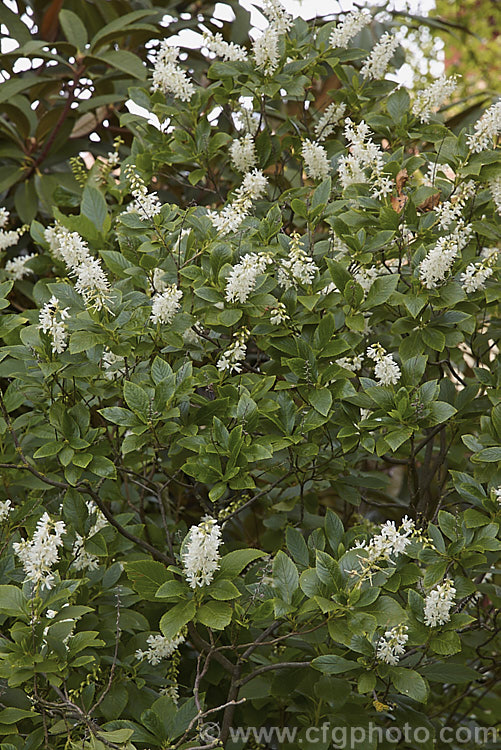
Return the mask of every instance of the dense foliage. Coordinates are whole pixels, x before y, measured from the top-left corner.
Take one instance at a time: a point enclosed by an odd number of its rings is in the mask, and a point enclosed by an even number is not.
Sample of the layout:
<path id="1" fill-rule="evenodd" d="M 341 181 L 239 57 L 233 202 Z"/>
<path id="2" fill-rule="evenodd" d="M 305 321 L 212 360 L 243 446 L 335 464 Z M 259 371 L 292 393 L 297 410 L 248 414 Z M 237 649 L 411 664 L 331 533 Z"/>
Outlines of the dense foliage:
<path id="1" fill-rule="evenodd" d="M 84 143 L 91 156 L 69 168 L 67 158 L 82 148 L 62 125 L 47 149 L 61 162 L 61 180 L 47 166 L 48 194 L 35 160 L 16 189 L 9 162 L 0 243 L 3 252 L 0 369 L 1 385 L 0 750 L 255 747 L 238 727 L 299 728 L 299 734 L 269 739 L 268 747 L 343 747 L 343 732 L 409 727 L 413 732 L 398 746 L 410 748 L 463 747 L 462 739 L 445 739 L 440 729 L 493 729 L 500 720 L 497 670 L 501 499 L 501 430 L 499 328 L 500 103 L 494 103 L 467 132 L 447 129 L 437 112 L 455 88 L 446 78 L 414 96 L 384 78 L 397 44 L 391 32 L 362 11 L 319 25 L 291 19 L 274 0 L 265 5 L 270 26 L 242 47 L 210 35 L 192 67 L 183 65 L 176 48 L 162 42 L 149 72 L 133 51 L 113 47 L 144 15 L 128 16 L 95 33 L 106 47 L 86 58 L 106 99 L 112 86 L 157 117 L 157 125 L 125 112 L 116 145 Z M 61 22 L 72 49 L 88 44 L 78 17 L 66 10 Z M 364 737 L 363 748 L 394 748 L 392 737 Z M 126 62 L 134 81 L 127 94 L 120 74 Z M 165 32 L 139 25 L 142 42 Z M 44 93 L 26 86 L 26 101 Z M 2 121 L 15 129 L 14 109 Z"/>

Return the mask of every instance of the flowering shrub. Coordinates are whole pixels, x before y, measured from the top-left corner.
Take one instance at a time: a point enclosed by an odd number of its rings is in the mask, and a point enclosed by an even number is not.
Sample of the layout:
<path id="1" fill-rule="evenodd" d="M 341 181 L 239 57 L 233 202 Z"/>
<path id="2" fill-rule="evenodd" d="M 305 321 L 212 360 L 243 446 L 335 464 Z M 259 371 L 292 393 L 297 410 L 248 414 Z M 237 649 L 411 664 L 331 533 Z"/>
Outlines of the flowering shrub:
<path id="1" fill-rule="evenodd" d="M 498 721 L 495 662 L 501 644 L 496 571 L 501 555 L 501 407 L 499 403 L 499 163 L 500 103 L 494 103 L 468 133 L 448 130 L 437 113 L 455 84 L 445 79 L 414 95 L 385 78 L 398 42 L 364 10 L 315 27 L 289 17 L 276 0 L 264 3 L 269 26 L 246 47 L 206 33 L 206 74 L 195 78 L 169 40 L 160 44 L 147 87 L 130 89 L 129 95 L 157 117 L 161 127 L 127 116 L 136 138 L 79 174 L 78 209 L 53 205 L 50 217 L 30 223 L 31 254 L 10 255 L 23 230 L 2 210 L 0 246 L 9 252 L 0 287 L 5 311 L 1 324 L 1 525 L 0 748 L 243 748 L 232 730 L 251 725 L 318 727 L 412 726 L 429 728 L 428 749 L 442 725 L 490 727 Z M 328 103 L 316 98 L 317 83 L 335 77 Z M 372 739 L 366 748 L 388 746 Z"/>

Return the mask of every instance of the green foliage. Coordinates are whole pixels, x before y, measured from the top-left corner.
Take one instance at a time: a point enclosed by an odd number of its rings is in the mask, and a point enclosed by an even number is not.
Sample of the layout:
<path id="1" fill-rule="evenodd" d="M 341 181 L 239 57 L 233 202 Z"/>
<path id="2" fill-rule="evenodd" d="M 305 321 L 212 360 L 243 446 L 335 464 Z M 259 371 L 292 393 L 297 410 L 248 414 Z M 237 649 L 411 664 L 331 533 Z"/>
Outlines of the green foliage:
<path id="1" fill-rule="evenodd" d="M 11 54 L 56 59 L 53 81 L 30 71 L 5 83 L 5 206 L 13 211 L 4 231 L 30 222 L 17 247 L 35 251 L 20 273 L 7 264 L 1 272 L 0 373 L 1 531 L 0 748 L 212 749 L 202 725 L 216 721 L 225 747 L 244 748 L 230 734 L 235 727 L 294 727 L 304 734 L 307 727 L 392 727 L 397 722 L 430 728 L 429 749 L 443 724 L 485 729 L 500 720 L 494 665 L 499 651 L 501 444 L 498 247 L 500 238 L 492 180 L 500 173 L 497 143 L 473 153 L 467 132 L 454 133 L 434 114 L 426 125 L 413 116 L 410 95 L 388 80 L 366 80 L 360 72 L 371 39 L 368 28 L 347 50 L 329 46 L 333 22 L 312 25 L 297 19 L 279 40 L 275 72 L 263 73 L 242 30 L 247 17 L 240 12 L 231 39 L 248 45 L 247 59 L 221 62 L 194 51 L 185 67 L 195 93 L 181 100 L 181 71 L 172 95 L 152 90 L 144 43 L 163 34 L 153 4 L 90 4 L 83 18 L 72 3 L 60 13 L 53 50 L 27 37 L 19 16 L 3 8 L 0 18 L 24 48 Z M 106 156 L 109 126 L 100 144 L 70 136 L 85 115 L 130 97 L 157 117 L 161 127 L 121 110 L 122 139 L 115 162 Z M 61 86 L 75 87 L 72 65 L 83 65 L 96 87 L 88 108 L 69 109 L 53 138 Z M 325 98 L 346 110 L 322 137 Z M 241 167 L 245 118 L 255 145 L 255 159 Z M 65 170 L 84 145 L 97 160 Z M 458 240 L 445 267 L 437 249 L 453 235 Z M 51 119 L 39 139 L 38 109 L 29 107 L 36 98 Z M 37 138 L 31 161 L 16 141 Z M 486 277 L 470 288 L 471 264 Z M 254 114 L 241 112 L 242 97 L 248 97 Z M 194 554 L 199 534 L 207 547 Z"/>

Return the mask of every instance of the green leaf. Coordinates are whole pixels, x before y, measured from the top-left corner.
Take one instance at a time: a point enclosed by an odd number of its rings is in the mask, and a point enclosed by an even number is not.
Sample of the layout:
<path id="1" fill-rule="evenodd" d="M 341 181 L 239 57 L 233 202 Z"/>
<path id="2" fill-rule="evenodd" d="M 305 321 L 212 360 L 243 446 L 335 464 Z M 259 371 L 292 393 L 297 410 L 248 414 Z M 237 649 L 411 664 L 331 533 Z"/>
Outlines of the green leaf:
<path id="1" fill-rule="evenodd" d="M 430 402 L 429 407 L 431 414 L 429 418 L 431 421 L 432 425 L 440 424 L 451 418 L 455 414 L 457 413 L 457 409 L 447 402 L 439 401 Z"/>
<path id="2" fill-rule="evenodd" d="M 126 562 L 124 565 L 127 576 L 131 580 L 134 590 L 146 599 L 154 599 L 158 589 L 162 584 L 170 579 L 172 575 L 161 562 L 146 559 L 130 562 Z"/>
<path id="3" fill-rule="evenodd" d="M 338 554 L 338 547 L 344 536 L 344 527 L 340 518 L 329 508 L 327 508 L 324 524 L 325 532 L 327 540 L 331 548 L 336 555 Z"/>
<path id="4" fill-rule="evenodd" d="M 471 460 L 475 462 L 485 462 L 492 463 L 496 462 L 501 461 L 501 446 L 494 446 L 483 449 L 471 456 Z"/>
<path id="5" fill-rule="evenodd" d="M 381 276 L 375 280 L 369 291 L 366 299 L 360 308 L 363 310 L 369 310 L 386 302 L 397 287 L 399 279 L 399 274 L 398 273 Z"/>
<path id="6" fill-rule="evenodd" d="M 478 672 L 462 663 L 456 663 L 440 661 L 439 663 L 425 665 L 422 669 L 423 676 L 428 680 L 434 682 L 452 684 L 463 684 L 478 680 L 481 676 Z"/>
<path id="7" fill-rule="evenodd" d="M 9 707 L 0 711 L 0 724 L 15 724 L 21 721 L 25 718 L 33 719 L 37 715 L 30 711 L 13 707 Z"/>
<path id="8" fill-rule="evenodd" d="M 311 666 L 325 674 L 339 674 L 361 668 L 361 665 L 357 662 L 346 659 L 340 656 L 330 654 L 317 657 L 312 661 Z"/>
<path id="9" fill-rule="evenodd" d="M 440 331 L 436 329 L 428 327 L 421 332 L 424 343 L 431 348 L 441 353 L 445 347 L 445 335 Z"/>
<path id="10" fill-rule="evenodd" d="M 125 381 L 123 389 L 124 391 L 124 397 L 127 404 L 132 411 L 134 411 L 143 417 L 148 416 L 150 405 L 150 400 L 146 392 L 138 385 L 129 381 Z"/>
<path id="11" fill-rule="evenodd" d="M 116 478 L 116 468 L 111 460 L 104 456 L 94 456 L 94 457 L 88 467 L 90 471 L 99 476 L 105 478 Z"/>
<path id="12" fill-rule="evenodd" d="M 237 587 L 229 580 L 223 578 L 215 581 L 209 586 L 208 591 L 209 595 L 214 599 L 224 601 L 231 600 L 240 597 L 241 594 Z"/>
<path id="13" fill-rule="evenodd" d="M 410 105 L 410 98 L 406 88 L 399 88 L 398 90 L 391 94 L 387 101 L 386 108 L 396 126 L 397 124 L 398 126 L 409 111 Z"/>
<path id="14" fill-rule="evenodd" d="M 328 416 L 332 403 L 332 393 L 326 388 L 315 390 L 309 390 L 308 397 L 310 403 L 314 408 L 318 412 L 324 416 Z"/>
<path id="15" fill-rule="evenodd" d="M 43 445 L 33 454 L 33 458 L 40 458 L 49 457 L 55 455 L 61 451 L 65 444 L 61 441 L 50 441 Z"/>
<path id="16" fill-rule="evenodd" d="M 162 359 L 160 357 L 156 356 L 152 364 L 151 370 L 151 374 L 153 381 L 156 385 L 165 379 L 173 374 L 170 365 Z"/>
<path id="17" fill-rule="evenodd" d="M 96 188 L 88 184 L 84 189 L 82 199 L 81 210 L 83 215 L 89 219 L 100 232 L 102 232 L 107 215 L 107 207 L 105 199 L 102 193 Z"/>
<path id="18" fill-rule="evenodd" d="M 223 630 L 231 621 L 233 611 L 230 605 L 222 601 L 210 601 L 200 607 L 197 613 L 197 620 L 208 627 L 218 630 Z"/>
<path id="19" fill-rule="evenodd" d="M 146 81 L 148 70 L 141 60 L 138 55 L 132 53 L 126 50 L 112 50 L 99 54 L 98 59 L 102 60 L 113 67 L 135 78 Z"/>
<path id="20" fill-rule="evenodd" d="M 235 550 L 227 554 L 221 558 L 217 578 L 227 578 L 231 579 L 237 577 L 247 565 L 261 557 L 265 557 L 265 553 L 259 550 L 251 548 Z"/>
<path id="21" fill-rule="evenodd" d="M 189 601 L 180 603 L 176 605 L 163 615 L 160 621 L 159 627 L 163 635 L 168 638 L 172 638 L 178 634 L 182 627 L 195 618 L 196 608 L 194 601 Z"/>
<path id="22" fill-rule="evenodd" d="M 296 567 L 292 561 L 283 551 L 279 551 L 277 554 L 273 563 L 273 577 L 274 587 L 284 602 L 291 603 L 293 594 L 297 589 L 299 585 L 299 575 Z"/>
<path id="23" fill-rule="evenodd" d="M 107 420 L 118 425 L 128 427 L 136 425 L 139 423 L 138 419 L 134 413 L 122 407 L 106 407 L 97 411 Z"/>
<path id="24" fill-rule="evenodd" d="M 304 538 L 300 530 L 289 525 L 286 530 L 286 539 L 287 547 L 293 558 L 297 563 L 307 568 L 309 564 L 309 555 L 307 546 Z"/>
<path id="25" fill-rule="evenodd" d="M 450 655 L 458 653 L 461 651 L 461 641 L 459 635 L 454 631 L 445 631 L 447 632 L 438 633 L 431 638 L 430 643 L 431 649 L 436 653 L 443 655 Z"/>
<path id="26" fill-rule="evenodd" d="M 22 592 L 18 587 L 11 585 L 0 585 L 0 613 L 12 616 L 23 616 L 27 614 L 27 602 L 26 598 Z"/>
<path id="27" fill-rule="evenodd" d="M 85 26 L 77 14 L 63 8 L 59 13 L 59 20 L 67 40 L 77 48 L 77 50 L 81 52 L 85 50 L 85 46 L 89 40 Z"/>
<path id="28" fill-rule="evenodd" d="M 393 667 L 391 678 L 394 686 L 398 692 L 411 698 L 421 703 L 425 703 L 427 698 L 428 691 L 426 682 L 420 674 L 414 670 L 409 669 L 402 667 Z"/>

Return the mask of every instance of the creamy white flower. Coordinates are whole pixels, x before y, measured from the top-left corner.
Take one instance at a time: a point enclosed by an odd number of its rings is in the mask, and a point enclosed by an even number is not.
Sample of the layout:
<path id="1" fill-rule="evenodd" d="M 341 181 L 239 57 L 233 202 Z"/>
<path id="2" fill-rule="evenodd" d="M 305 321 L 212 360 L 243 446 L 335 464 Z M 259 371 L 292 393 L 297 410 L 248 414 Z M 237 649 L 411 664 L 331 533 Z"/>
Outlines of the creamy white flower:
<path id="1" fill-rule="evenodd" d="M 362 120 L 357 126 L 350 118 L 346 118 L 344 134 L 348 142 L 349 155 L 340 157 L 338 165 L 338 172 L 343 189 L 354 183 L 367 183 L 365 169 L 370 170 L 369 181 L 372 186 L 372 197 L 378 197 L 392 191 L 393 182 L 389 177 L 383 174 L 384 164 L 383 153 L 380 147 L 372 141 L 370 127 Z"/>
<path id="2" fill-rule="evenodd" d="M 239 263 L 233 267 L 227 279 L 226 288 L 226 301 L 233 302 L 237 300 L 241 303 L 245 303 L 255 286 L 257 277 L 264 272 L 266 267 L 272 260 L 268 253 L 250 253 L 244 256 Z"/>
<path id="3" fill-rule="evenodd" d="M 448 236 L 439 238 L 436 244 L 428 253 L 419 266 L 419 273 L 421 281 L 426 288 L 430 289 L 435 288 L 445 279 L 452 267 L 459 253 L 468 243 L 471 237 L 473 230 L 471 225 L 465 225 L 461 220 L 452 233 Z"/>
<path id="4" fill-rule="evenodd" d="M 220 211 L 208 211 L 208 216 L 214 226 L 220 235 L 225 235 L 231 232 L 237 231 L 243 221 L 249 214 L 253 201 L 261 197 L 265 193 L 268 183 L 267 179 L 260 170 L 255 169 L 245 175 L 242 183 L 236 191 L 234 200 Z"/>
<path id="5" fill-rule="evenodd" d="M 378 342 L 367 349 L 367 356 L 375 361 L 375 365 L 374 372 L 379 385 L 394 385 L 399 381 L 401 374 L 400 368 L 394 360 L 392 355 L 387 354 L 384 348 Z"/>
<path id="6" fill-rule="evenodd" d="M 334 282 L 330 282 L 330 283 L 326 285 L 319 290 L 319 293 L 323 295 L 327 295 L 333 292 L 339 292 L 339 290 Z"/>
<path id="7" fill-rule="evenodd" d="M 53 521 L 48 513 L 44 513 L 38 522 L 36 529 L 30 541 L 24 540 L 13 544 L 14 552 L 21 561 L 26 575 L 26 579 L 32 582 L 36 585 L 40 584 L 42 589 L 51 589 L 54 582 L 54 576 L 51 569 L 59 560 L 58 548 L 63 544 L 61 536 L 66 532 L 65 522 L 61 521 Z"/>
<path id="8" fill-rule="evenodd" d="M 399 625 L 391 629 L 387 630 L 379 640 L 377 645 L 376 656 L 379 661 L 383 661 L 391 665 L 395 665 L 399 663 L 400 658 L 405 652 L 405 645 L 408 640 L 407 632 L 409 628 L 405 625 Z"/>
<path id="9" fill-rule="evenodd" d="M 253 41 L 253 53 L 256 65 L 258 69 L 263 71 L 266 76 L 271 76 L 277 69 L 280 61 L 279 48 L 279 33 L 275 27 L 270 25 L 262 33 L 257 39 Z"/>
<path id="10" fill-rule="evenodd" d="M 335 364 L 348 370 L 354 372 L 361 370 L 363 362 L 363 355 L 356 355 L 352 357 L 343 357 L 335 360 Z"/>
<path id="11" fill-rule="evenodd" d="M 425 89 L 418 92 L 412 107 L 412 113 L 423 122 L 428 123 L 431 117 L 451 95 L 457 89 L 457 76 L 447 77 L 444 73 L 442 76 Z"/>
<path id="12" fill-rule="evenodd" d="M 497 137 L 501 132 L 501 101 L 498 101 L 486 110 L 479 120 L 475 124 L 474 129 L 475 133 L 467 135 L 467 142 L 471 152 L 478 153 L 493 146 Z"/>
<path id="13" fill-rule="evenodd" d="M 3 229 L 0 229 L 0 251 L 4 251 L 17 243 L 21 235 L 21 230 L 16 229 L 7 231 Z"/>
<path id="14" fill-rule="evenodd" d="M 153 92 L 159 90 L 166 95 L 170 95 L 183 101 L 189 101 L 195 92 L 195 88 L 192 82 L 188 78 L 186 73 L 177 63 L 177 59 L 180 51 L 178 47 L 171 46 L 166 38 L 161 43 L 155 59 L 154 66 L 151 89 Z"/>
<path id="15" fill-rule="evenodd" d="M 364 555 L 359 556 L 359 562 L 362 571 L 358 574 L 361 580 L 372 580 L 372 576 L 381 568 L 382 563 L 388 563 L 393 564 L 398 556 L 403 553 L 411 541 L 411 537 L 415 534 L 415 523 L 405 515 L 398 529 L 393 521 L 388 521 L 380 527 L 380 533 L 373 536 L 368 543 L 364 541 L 356 544 L 353 549 L 364 550 Z"/>
<path id="16" fill-rule="evenodd" d="M 15 281 L 20 280 L 33 273 L 30 268 L 26 268 L 26 263 L 36 256 L 35 252 L 8 260 L 5 266 L 5 271 L 10 278 Z"/>
<path id="17" fill-rule="evenodd" d="M 251 200 L 256 200 L 264 196 L 268 185 L 268 181 L 261 170 L 255 169 L 245 175 L 241 187 L 244 193 L 248 194 Z"/>
<path id="18" fill-rule="evenodd" d="M 491 248 L 482 253 L 484 257 L 481 261 L 469 264 L 464 272 L 460 274 L 459 280 L 463 289 L 467 294 L 475 292 L 484 288 L 487 279 L 491 277 L 493 273 L 493 268 L 498 252 L 497 248 Z"/>
<path id="19" fill-rule="evenodd" d="M 255 148 L 254 138 L 248 132 L 245 136 L 239 139 L 234 139 L 230 147 L 230 155 L 234 168 L 241 173 L 246 173 L 256 165 L 257 159 Z"/>
<path id="20" fill-rule="evenodd" d="M 166 324 L 172 322 L 173 318 L 180 308 L 180 301 L 183 295 L 182 291 L 178 289 L 175 285 L 170 285 L 164 292 L 155 294 L 152 299 L 152 310 L 150 318 L 153 323 L 157 323 Z"/>
<path id="21" fill-rule="evenodd" d="M 325 148 L 316 142 L 311 142 L 308 138 L 303 142 L 302 149 L 302 155 L 305 165 L 305 169 L 307 176 L 313 179 L 324 179 L 328 177 L 331 170 L 331 166 Z"/>
<path id="22" fill-rule="evenodd" d="M 361 286 L 364 291 L 364 293 L 366 296 L 373 284 L 376 279 L 380 274 L 380 270 L 376 266 L 372 266 L 367 268 L 360 267 L 353 275 L 356 282 Z"/>
<path id="23" fill-rule="evenodd" d="M 226 371 L 240 373 L 242 369 L 242 365 L 240 363 L 245 359 L 249 332 L 247 328 L 243 328 L 237 332 L 232 342 L 219 358 L 216 364 L 217 368 L 220 372 Z"/>
<path id="24" fill-rule="evenodd" d="M 333 102 L 325 110 L 315 126 L 315 132 L 318 141 L 323 141 L 333 132 L 336 126 L 344 117 L 346 109 L 346 104 Z"/>
<path id="25" fill-rule="evenodd" d="M 501 504 L 501 486 L 497 487 L 492 490 L 493 492 L 494 498 L 500 506 Z"/>
<path id="26" fill-rule="evenodd" d="M 117 355 L 107 348 L 105 348 L 102 357 L 102 366 L 104 371 L 103 374 L 106 379 L 111 380 L 117 377 L 121 377 L 125 375 L 125 368 L 122 366 L 125 360 L 123 356 Z"/>
<path id="27" fill-rule="evenodd" d="M 287 310 L 285 304 L 281 302 L 277 302 L 277 304 L 270 311 L 270 323 L 273 325 L 280 325 L 290 319 L 290 317 L 287 313 Z"/>
<path id="28" fill-rule="evenodd" d="M 388 67 L 390 61 L 394 53 L 399 45 L 399 41 L 395 34 L 385 32 L 380 40 L 372 50 L 361 69 L 361 73 L 364 78 L 381 80 L 379 79 L 383 79 Z"/>
<path id="29" fill-rule="evenodd" d="M 291 242 L 289 250 L 289 256 L 287 260 L 282 260 L 278 268 L 277 279 L 279 286 L 288 289 L 293 287 L 296 288 L 298 284 L 306 285 L 310 285 L 318 271 L 318 267 L 313 260 L 303 249 L 301 245 L 301 236 L 296 232 L 291 235 Z"/>
<path id="30" fill-rule="evenodd" d="M 0 502 L 0 524 L 7 520 L 9 514 L 13 509 L 11 500 L 9 499 Z"/>
<path id="31" fill-rule="evenodd" d="M 105 517 L 92 500 L 86 503 L 89 516 L 93 517 L 94 521 L 86 538 L 76 532 L 76 540 L 73 545 L 72 551 L 74 558 L 72 566 L 76 571 L 87 570 L 97 570 L 99 567 L 99 558 L 86 551 L 85 546 L 85 541 L 93 536 L 106 526 L 108 522 Z"/>
<path id="32" fill-rule="evenodd" d="M 69 308 L 60 308 L 58 299 L 53 295 L 48 302 L 44 305 L 39 314 L 39 323 L 38 328 L 48 335 L 52 338 L 51 347 L 53 353 L 62 353 L 65 349 L 67 345 L 67 328 L 64 321 L 70 317 L 68 312 Z"/>
<path id="33" fill-rule="evenodd" d="M 146 658 L 149 663 L 154 666 L 158 665 L 162 660 L 170 657 L 174 652 L 185 640 L 185 634 L 179 633 L 172 638 L 168 638 L 160 634 L 156 635 L 150 635 L 147 640 L 149 647 L 146 651 L 136 650 L 136 659 L 142 659 Z"/>
<path id="34" fill-rule="evenodd" d="M 211 52 L 225 61 L 245 61 L 247 58 L 247 51 L 238 44 L 231 42 L 229 43 L 225 41 L 220 33 L 213 34 L 208 31 L 203 34 L 202 43 Z"/>
<path id="35" fill-rule="evenodd" d="M 162 205 L 159 200 L 156 192 L 149 193 L 143 180 L 138 173 L 135 165 L 129 164 L 125 169 L 125 174 L 131 185 L 131 191 L 134 201 L 129 204 L 124 213 L 135 212 L 139 213 L 140 218 L 144 221 L 150 220 L 161 212 Z"/>
<path id="36" fill-rule="evenodd" d="M 293 24 L 293 18 L 286 10 L 279 0 L 263 0 L 262 10 L 272 27 L 280 34 L 284 34 L 289 31 Z"/>
<path id="37" fill-rule="evenodd" d="M 214 574 L 219 566 L 220 555 L 218 550 L 221 543 L 221 530 L 216 521 L 206 516 L 198 526 L 192 526 L 185 540 L 181 554 L 186 579 L 192 589 L 207 585 L 212 581 Z"/>
<path id="38" fill-rule="evenodd" d="M 497 213 L 501 214 L 501 176 L 491 179 L 488 184 L 492 197 L 494 204 L 495 204 Z"/>
<path id="39" fill-rule="evenodd" d="M 4 229 L 8 222 L 9 221 L 10 213 L 6 208 L 2 207 L 0 207 L 0 229 Z"/>
<path id="40" fill-rule="evenodd" d="M 426 596 L 424 608 L 424 624 L 430 627 L 446 624 L 450 619 L 450 611 L 453 605 L 456 592 L 451 579 L 447 578 Z"/>
<path id="41" fill-rule="evenodd" d="M 355 11 L 348 14 L 344 20 L 335 27 L 331 34 L 329 41 L 331 46 L 335 48 L 342 48 L 346 49 L 353 38 L 366 26 L 371 22 L 371 14 L 365 10 L 363 11 Z"/>
<path id="42" fill-rule="evenodd" d="M 118 166 L 120 162 L 120 159 L 119 152 L 116 150 L 112 152 L 108 152 L 107 157 L 107 162 L 109 167 L 113 168 Z"/>
<path id="43" fill-rule="evenodd" d="M 92 306 L 97 310 L 102 309 L 109 297 L 110 289 L 110 285 L 105 273 L 102 269 L 100 259 L 89 257 L 72 269 L 72 275 L 76 277 L 75 285 L 75 289 L 83 298 L 86 304 Z"/>

